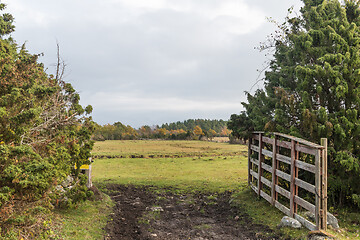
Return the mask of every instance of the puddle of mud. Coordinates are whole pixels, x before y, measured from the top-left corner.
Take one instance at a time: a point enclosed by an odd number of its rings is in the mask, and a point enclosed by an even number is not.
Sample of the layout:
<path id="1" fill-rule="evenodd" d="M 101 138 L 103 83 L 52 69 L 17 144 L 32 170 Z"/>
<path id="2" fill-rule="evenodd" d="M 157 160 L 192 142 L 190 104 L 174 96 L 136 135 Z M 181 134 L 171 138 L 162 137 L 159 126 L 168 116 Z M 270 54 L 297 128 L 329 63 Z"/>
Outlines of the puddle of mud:
<path id="1" fill-rule="evenodd" d="M 228 191 L 220 194 L 174 194 L 170 189 L 155 191 L 153 187 L 149 186 L 144 186 L 140 187 L 120 185 L 108 185 L 106 191 L 116 203 L 114 210 L 106 227 L 107 234 L 104 239 L 129 240 L 165 239 L 167 240 L 190 239 L 196 240 L 213 239 L 265 239 L 277 239 L 281 238 L 266 226 L 253 223 L 248 215 L 241 209 L 231 206 L 229 202 L 231 195 Z"/>

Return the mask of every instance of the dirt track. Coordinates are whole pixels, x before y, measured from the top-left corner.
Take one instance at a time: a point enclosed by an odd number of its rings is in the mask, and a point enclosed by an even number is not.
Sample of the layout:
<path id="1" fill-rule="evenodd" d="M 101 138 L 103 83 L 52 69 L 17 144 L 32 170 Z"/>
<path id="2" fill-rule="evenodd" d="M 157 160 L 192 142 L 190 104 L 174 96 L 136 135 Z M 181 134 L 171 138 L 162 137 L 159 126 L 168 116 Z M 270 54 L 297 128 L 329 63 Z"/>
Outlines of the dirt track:
<path id="1" fill-rule="evenodd" d="M 149 187 L 140 187 L 117 185 L 109 185 L 107 188 L 109 194 L 116 203 L 116 205 L 106 228 L 107 234 L 106 239 L 126 239 L 130 240 L 141 239 L 162 239 L 166 240 L 185 239 L 201 240 L 210 239 L 280 239 L 268 227 L 253 223 L 247 214 L 243 213 L 240 209 L 229 206 L 230 194 L 229 192 L 214 195 L 210 194 L 174 194 L 173 191 L 149 191 Z"/>

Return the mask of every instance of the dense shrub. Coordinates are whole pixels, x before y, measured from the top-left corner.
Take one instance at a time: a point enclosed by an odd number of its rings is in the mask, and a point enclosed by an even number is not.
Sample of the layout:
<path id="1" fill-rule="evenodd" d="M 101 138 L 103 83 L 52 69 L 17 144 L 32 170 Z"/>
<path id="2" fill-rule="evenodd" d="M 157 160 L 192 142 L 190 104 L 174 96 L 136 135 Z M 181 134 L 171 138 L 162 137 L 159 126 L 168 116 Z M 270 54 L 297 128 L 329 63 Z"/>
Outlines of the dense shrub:
<path id="1" fill-rule="evenodd" d="M 70 174 L 79 176 L 79 169 L 74 169 L 74 165 L 79 166 L 89 162 L 90 152 L 94 143 L 89 140 L 94 130 L 94 123 L 88 115 L 92 110 L 91 106 L 84 108 L 79 104 L 80 97 L 69 83 L 64 82 L 62 78 L 64 64 L 58 59 L 58 67 L 55 75 L 49 75 L 45 72 L 43 64 L 38 62 L 39 55 L 29 54 L 24 45 L 19 47 L 11 37 L 6 38 L 14 29 L 12 16 L 4 13 L 0 18 L 0 165 L 0 225 L 11 219 L 19 219 L 11 216 L 16 210 L 14 204 L 22 201 L 28 203 L 46 199 L 53 188 Z M 84 199 L 84 195 L 78 196 L 76 188 L 70 193 L 75 202 Z M 0 11 L 5 8 L 5 4 L 0 4 Z M 85 193 L 85 198 L 89 195 L 86 191 L 80 191 Z M 84 184 L 77 187 L 84 188 Z"/>

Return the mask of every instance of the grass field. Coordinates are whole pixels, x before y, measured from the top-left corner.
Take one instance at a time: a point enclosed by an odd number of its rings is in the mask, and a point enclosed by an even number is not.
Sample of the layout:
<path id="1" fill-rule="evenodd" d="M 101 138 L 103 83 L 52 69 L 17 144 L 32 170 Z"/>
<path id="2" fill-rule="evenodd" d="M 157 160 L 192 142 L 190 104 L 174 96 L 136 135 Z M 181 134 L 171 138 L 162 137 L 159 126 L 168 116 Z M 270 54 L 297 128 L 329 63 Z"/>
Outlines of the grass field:
<path id="1" fill-rule="evenodd" d="M 226 143 L 222 143 L 199 141 L 175 141 L 153 140 L 148 140 L 120 141 L 114 140 L 116 141 L 110 141 L 96 142 L 92 153 L 94 156 L 107 157 L 148 157 L 152 158 L 161 157 L 176 157 L 199 156 L 211 156 L 236 155 L 247 152 L 246 146 L 237 145 L 233 145 Z"/>
<path id="2" fill-rule="evenodd" d="M 127 157 L 115 158 L 97 158 L 93 164 L 93 176 L 94 182 L 99 183 L 109 182 L 125 184 L 141 184 L 179 187 L 181 189 L 190 189 L 219 191 L 223 190 L 234 189 L 244 182 L 247 177 L 247 173 L 246 166 L 247 162 L 245 146 L 235 145 L 220 143 L 193 141 L 108 141 L 104 142 L 96 142 L 94 155 L 101 156 L 115 156 L 123 154 Z M 180 157 L 192 155 L 192 157 Z"/>
<path id="3" fill-rule="evenodd" d="M 277 225 L 284 214 L 272 207 L 264 200 L 259 200 L 254 193 L 247 188 L 247 147 L 242 145 L 233 145 L 226 143 L 221 143 L 198 141 L 112 141 L 96 142 L 93 153 L 96 157 L 93 166 L 93 181 L 99 188 L 108 183 L 130 184 L 137 185 L 153 185 L 157 187 L 171 187 L 176 191 L 195 191 L 220 192 L 226 190 L 233 190 L 233 203 L 243 207 L 256 222 L 270 226 L 274 231 L 278 231 L 291 239 L 306 239 L 307 229 L 296 230 L 285 228 L 278 229 Z M 347 227 L 339 232 L 329 231 L 340 239 L 359 239 L 359 227 L 353 224 L 353 218 L 359 215 L 354 213 L 350 219 L 345 218 L 346 214 L 342 214 L 340 218 L 345 221 L 339 224 Z M 101 231 L 96 231 L 93 237 L 88 234 L 86 239 L 100 239 Z M 82 212 L 73 210 L 75 215 L 83 214 L 91 218 L 92 211 Z M 102 223 L 95 226 L 95 229 L 105 225 L 104 218 L 100 213 L 97 218 L 102 219 Z M 75 225 L 74 221 L 64 221 L 68 226 Z M 93 204 L 96 213 L 100 205 Z M 68 239 L 82 239 L 74 236 Z M 69 235 L 76 230 L 69 230 Z M 74 213 L 69 212 L 69 217 Z"/>

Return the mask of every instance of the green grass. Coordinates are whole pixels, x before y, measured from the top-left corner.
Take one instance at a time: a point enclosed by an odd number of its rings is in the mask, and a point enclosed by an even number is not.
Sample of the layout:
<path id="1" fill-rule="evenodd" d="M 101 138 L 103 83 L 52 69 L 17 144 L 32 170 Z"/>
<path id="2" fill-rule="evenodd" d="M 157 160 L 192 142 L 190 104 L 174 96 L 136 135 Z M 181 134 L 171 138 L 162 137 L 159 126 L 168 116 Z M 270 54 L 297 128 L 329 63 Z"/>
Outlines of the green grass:
<path id="1" fill-rule="evenodd" d="M 226 154 L 227 155 L 233 155 L 247 152 L 247 146 L 233 145 L 226 143 L 220 143 L 201 141 L 175 141 L 153 140 L 136 140 L 132 141 L 108 140 L 108 141 L 96 142 L 92 154 L 96 156 L 112 156 L 131 157 L 132 155 L 136 156 L 151 157 L 162 157 L 169 156 L 174 157 L 197 156 L 210 156 Z"/>
<path id="2" fill-rule="evenodd" d="M 93 166 L 93 181 L 100 184 L 107 182 L 124 184 L 145 185 L 168 186 L 189 190 L 193 189 L 211 191 L 221 191 L 230 189 L 234 189 L 247 178 L 247 159 L 246 155 L 247 147 L 240 145 L 233 145 L 226 143 L 219 143 L 200 141 L 171 141 L 145 140 L 141 141 L 112 141 L 96 142 L 93 153 L 94 155 L 103 156 L 109 155 L 116 156 L 144 155 L 139 158 L 103 158 L 95 159 Z M 178 157 L 190 154 L 194 155 L 191 157 Z"/>
<path id="3" fill-rule="evenodd" d="M 360 239 L 360 212 L 357 210 L 355 213 L 353 210 L 349 209 L 338 209 L 337 211 L 336 209 L 337 216 L 341 229 L 338 233 L 332 230 L 330 230 L 330 232 L 337 235 L 339 240 L 340 239 Z"/>
<path id="4" fill-rule="evenodd" d="M 112 210 L 113 203 L 109 197 L 105 195 L 103 200 L 95 201 L 87 201 L 81 204 L 76 209 L 58 210 L 56 213 L 56 225 L 61 226 L 54 231 L 59 237 L 59 239 L 78 240 L 100 240 L 104 239 L 105 233 L 103 229 L 106 225 L 109 216 Z"/>
<path id="5" fill-rule="evenodd" d="M 96 183 L 103 182 L 109 182 L 125 184 L 142 184 L 162 186 L 172 186 L 180 188 L 191 188 L 215 191 L 234 189 L 247 179 L 247 159 L 243 156 L 234 156 L 222 157 L 218 157 L 172 158 L 153 158 L 155 159 L 133 158 L 97 159 L 93 164 L 93 179 Z"/>

